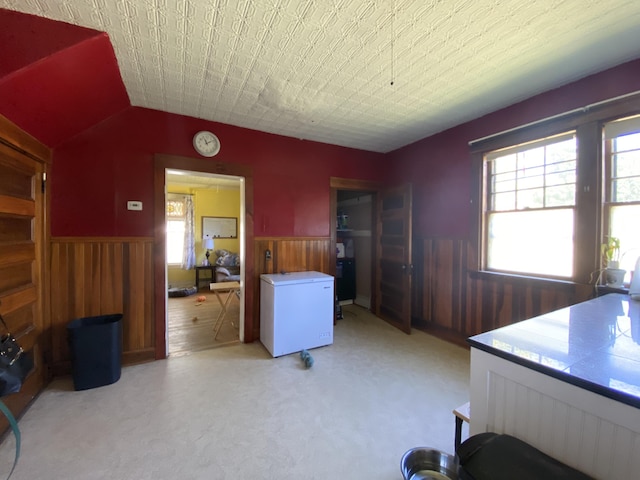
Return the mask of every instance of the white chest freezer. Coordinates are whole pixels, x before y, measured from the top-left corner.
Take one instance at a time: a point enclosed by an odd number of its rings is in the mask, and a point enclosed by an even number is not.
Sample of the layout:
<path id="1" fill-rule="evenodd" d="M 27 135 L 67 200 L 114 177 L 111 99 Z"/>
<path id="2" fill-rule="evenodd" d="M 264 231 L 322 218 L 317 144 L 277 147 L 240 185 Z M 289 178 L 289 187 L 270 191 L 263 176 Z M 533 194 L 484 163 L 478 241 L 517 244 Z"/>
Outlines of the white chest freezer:
<path id="1" fill-rule="evenodd" d="M 329 275 L 313 271 L 279 274 L 261 274 L 260 301 L 260 340 L 274 358 L 303 350 L 333 344 L 333 324 L 335 303 L 334 290 L 334 278 Z"/>

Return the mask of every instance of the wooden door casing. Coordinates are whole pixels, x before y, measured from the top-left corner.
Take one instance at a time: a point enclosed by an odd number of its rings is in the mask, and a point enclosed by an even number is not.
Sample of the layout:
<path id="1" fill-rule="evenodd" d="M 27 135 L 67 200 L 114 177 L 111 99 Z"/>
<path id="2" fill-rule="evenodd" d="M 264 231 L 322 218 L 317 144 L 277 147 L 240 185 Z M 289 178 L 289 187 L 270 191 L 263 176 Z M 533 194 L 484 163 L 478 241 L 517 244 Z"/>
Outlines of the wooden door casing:
<path id="1" fill-rule="evenodd" d="M 412 253 L 411 249 L 412 233 L 412 189 L 410 184 L 383 190 L 378 194 L 377 209 L 377 228 L 376 255 L 377 259 L 376 270 L 376 314 L 392 325 L 407 333 L 411 333 L 411 296 L 412 274 Z"/>
<path id="2" fill-rule="evenodd" d="M 337 245 L 337 227 L 335 219 L 337 212 L 337 203 L 338 192 L 346 190 L 351 191 L 367 192 L 373 195 L 374 199 L 377 199 L 379 193 L 383 187 L 381 183 L 367 180 L 361 180 L 335 177 L 331 177 L 330 180 L 330 242 L 331 261 L 328 273 L 335 277 L 336 275 Z M 364 261 L 370 261 L 372 266 L 371 271 L 371 302 L 372 308 L 376 305 L 377 287 L 377 269 L 375 268 L 377 255 L 376 248 L 372 248 L 370 260 L 364 259 Z M 377 201 L 374 200 L 372 211 L 372 239 L 377 239 L 378 234 L 377 227 Z"/>
<path id="3" fill-rule="evenodd" d="M 167 355 L 166 324 L 167 318 L 166 301 L 167 297 L 166 292 L 167 287 L 166 272 L 165 183 L 165 169 L 174 169 L 233 176 L 244 178 L 244 244 L 244 277 L 241 283 L 244 293 L 244 343 L 250 343 L 254 341 L 254 322 L 259 322 L 258 312 L 254 310 L 253 293 L 254 277 L 253 262 L 254 247 L 253 224 L 253 172 L 251 167 L 243 164 L 218 162 L 207 159 L 158 154 L 154 158 L 154 279 L 155 359 L 165 359 Z"/>
<path id="4" fill-rule="evenodd" d="M 46 372 L 43 360 L 50 346 L 45 337 L 46 288 L 45 266 L 47 259 L 47 246 L 48 232 L 44 180 L 50 156 L 48 149 L 0 115 L 0 312 L 9 328 L 25 351 L 34 358 L 34 368 L 28 376 L 20 392 L 3 397 L 4 401 L 16 416 L 20 415 L 41 390 L 45 382 Z M 6 429 L 8 425 L 2 418 L 0 430 Z"/>

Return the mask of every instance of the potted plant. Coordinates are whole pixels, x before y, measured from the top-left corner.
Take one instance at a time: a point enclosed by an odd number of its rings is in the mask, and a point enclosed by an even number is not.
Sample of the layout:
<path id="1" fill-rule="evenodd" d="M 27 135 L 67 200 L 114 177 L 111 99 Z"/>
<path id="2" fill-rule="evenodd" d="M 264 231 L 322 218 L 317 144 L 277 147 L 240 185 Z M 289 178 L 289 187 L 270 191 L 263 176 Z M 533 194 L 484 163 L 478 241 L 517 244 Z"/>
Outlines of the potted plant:
<path id="1" fill-rule="evenodd" d="M 622 287 L 626 270 L 621 269 L 619 268 L 620 254 L 620 240 L 616 237 L 608 237 L 608 241 L 602 244 L 602 257 L 605 268 L 605 282 L 608 286 L 617 288 Z"/>
<path id="2" fill-rule="evenodd" d="M 602 244 L 602 256 L 605 268 L 619 269 L 620 251 L 620 242 L 619 238 L 615 237 L 608 237 L 608 241 Z"/>

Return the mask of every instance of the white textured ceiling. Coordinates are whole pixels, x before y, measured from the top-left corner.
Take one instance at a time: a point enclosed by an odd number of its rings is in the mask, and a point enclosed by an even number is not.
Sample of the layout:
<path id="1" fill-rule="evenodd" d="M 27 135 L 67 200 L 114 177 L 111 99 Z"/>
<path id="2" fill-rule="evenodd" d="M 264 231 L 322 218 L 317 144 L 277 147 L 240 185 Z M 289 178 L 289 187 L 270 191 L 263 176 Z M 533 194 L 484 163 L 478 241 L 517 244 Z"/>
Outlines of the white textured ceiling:
<path id="1" fill-rule="evenodd" d="M 541 92 L 640 56 L 640 0 L 179 0 L 0 0 L 0 6 L 107 32 L 113 44 L 131 104 L 278 134 L 374 151 L 387 152 Z"/>

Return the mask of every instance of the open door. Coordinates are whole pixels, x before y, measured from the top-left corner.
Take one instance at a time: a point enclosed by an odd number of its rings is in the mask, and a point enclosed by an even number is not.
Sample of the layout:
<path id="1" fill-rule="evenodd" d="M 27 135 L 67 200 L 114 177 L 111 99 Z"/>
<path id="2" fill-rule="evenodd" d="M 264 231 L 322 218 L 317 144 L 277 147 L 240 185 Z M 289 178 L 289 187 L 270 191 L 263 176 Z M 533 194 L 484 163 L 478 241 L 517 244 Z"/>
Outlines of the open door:
<path id="1" fill-rule="evenodd" d="M 46 254 L 45 244 L 47 228 L 44 179 L 50 154 L 47 148 L 19 130 L 4 117 L 0 117 L 0 311 L 9 329 L 18 340 L 20 345 L 34 360 L 34 367 L 19 392 L 2 397 L 15 416 L 19 416 L 43 387 L 45 375 L 43 364 L 43 353 L 49 344 L 45 338 L 44 319 L 44 293 Z M 3 416 L 0 420 L 0 434 L 9 426 Z M 4 335 L 4 327 L 0 327 Z"/>
<path id="2" fill-rule="evenodd" d="M 408 184 L 393 188 L 381 190 L 378 195 L 377 207 L 376 276 L 376 314 L 392 325 L 409 334 L 411 330 L 411 315 L 412 253 L 411 249 L 412 233 L 412 186 Z"/>

